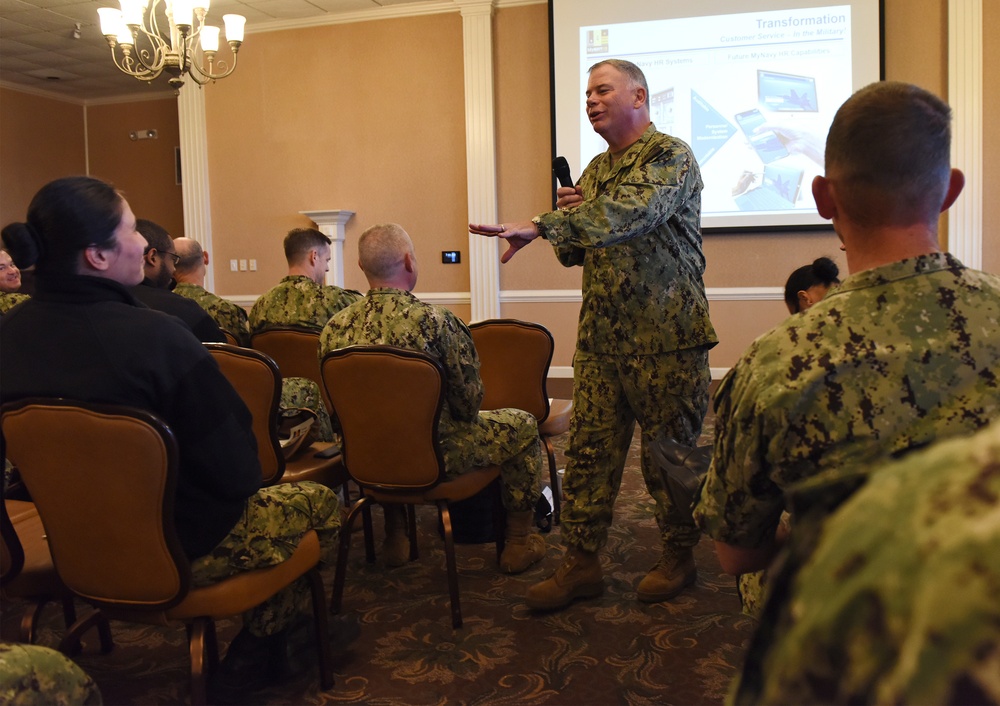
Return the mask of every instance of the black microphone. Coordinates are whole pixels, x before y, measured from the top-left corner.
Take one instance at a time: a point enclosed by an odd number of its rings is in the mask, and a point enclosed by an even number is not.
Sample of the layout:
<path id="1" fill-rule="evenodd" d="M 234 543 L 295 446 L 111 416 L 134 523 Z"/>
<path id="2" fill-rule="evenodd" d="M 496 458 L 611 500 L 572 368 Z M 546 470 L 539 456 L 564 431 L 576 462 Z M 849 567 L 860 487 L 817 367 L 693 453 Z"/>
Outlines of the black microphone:
<path id="1" fill-rule="evenodd" d="M 554 174 L 560 185 L 560 186 L 572 188 L 574 185 L 567 160 L 563 156 L 558 156 L 553 162 L 552 166 Z"/>

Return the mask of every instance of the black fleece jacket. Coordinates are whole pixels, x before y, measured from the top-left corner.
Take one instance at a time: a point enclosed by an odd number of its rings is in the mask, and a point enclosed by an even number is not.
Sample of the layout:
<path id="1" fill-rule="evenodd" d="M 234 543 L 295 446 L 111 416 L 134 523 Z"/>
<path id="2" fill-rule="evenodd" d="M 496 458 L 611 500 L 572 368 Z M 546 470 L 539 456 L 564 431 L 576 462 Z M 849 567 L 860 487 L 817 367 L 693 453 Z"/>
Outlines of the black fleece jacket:
<path id="1" fill-rule="evenodd" d="M 125 287 L 107 279 L 79 276 L 54 279 L 38 278 L 35 297 L 1 319 L 0 332 L 0 399 L 4 403 L 32 396 L 58 396 L 84 401 L 134 406 L 152 412 L 164 420 L 174 431 L 179 447 L 179 469 L 175 513 L 176 528 L 183 546 L 190 559 L 209 553 L 230 530 L 244 511 L 246 499 L 259 489 L 261 477 L 250 413 L 206 349 L 178 319 L 140 304 Z"/>

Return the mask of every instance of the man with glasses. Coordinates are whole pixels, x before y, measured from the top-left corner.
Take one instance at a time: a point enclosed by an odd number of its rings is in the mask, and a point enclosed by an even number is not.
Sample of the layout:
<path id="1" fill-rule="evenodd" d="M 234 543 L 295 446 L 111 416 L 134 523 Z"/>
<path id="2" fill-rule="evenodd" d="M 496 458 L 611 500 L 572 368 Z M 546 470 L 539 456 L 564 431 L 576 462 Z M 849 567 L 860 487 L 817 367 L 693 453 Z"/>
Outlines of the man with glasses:
<path id="1" fill-rule="evenodd" d="M 145 219 L 137 219 L 136 228 L 147 242 L 143 260 L 144 278 L 140 284 L 132 288 L 133 295 L 148 307 L 175 316 L 188 326 L 201 342 L 226 342 L 225 336 L 210 315 L 195 302 L 170 291 L 174 270 L 179 259 L 172 238 L 162 226 Z"/>

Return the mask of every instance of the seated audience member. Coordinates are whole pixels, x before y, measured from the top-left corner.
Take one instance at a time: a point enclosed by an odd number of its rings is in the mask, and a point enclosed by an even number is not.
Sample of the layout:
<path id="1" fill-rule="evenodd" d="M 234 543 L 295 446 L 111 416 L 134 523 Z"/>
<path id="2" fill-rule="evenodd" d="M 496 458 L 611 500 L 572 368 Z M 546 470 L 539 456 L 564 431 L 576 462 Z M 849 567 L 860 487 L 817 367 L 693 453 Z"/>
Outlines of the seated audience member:
<path id="1" fill-rule="evenodd" d="M 69 177 L 46 184 L 32 199 L 26 221 L 16 227 L 39 244 L 37 294 L 7 314 L 0 329 L 0 355 L 3 361 L 0 402 L 6 403 L 34 396 L 57 396 L 89 402 L 135 406 L 160 416 L 174 431 L 179 451 L 175 514 L 177 534 L 190 561 L 195 585 L 207 585 L 242 571 L 274 565 L 288 558 L 306 531 L 316 529 L 328 560 L 334 555 L 341 520 L 339 503 L 333 491 L 316 483 L 283 484 L 263 489 L 250 412 L 223 375 L 207 350 L 178 319 L 141 305 L 130 292 L 143 279 L 145 239 L 138 233 L 129 205 L 111 185 L 91 177 Z M 260 687 L 289 670 L 287 648 L 291 624 L 308 589 L 308 581 L 300 581 L 249 613 L 211 684 L 216 698 L 246 701 L 247 691 Z"/>
<path id="2" fill-rule="evenodd" d="M 811 264 L 796 269 L 789 277 L 785 285 L 784 296 L 785 302 L 790 314 L 794 314 L 806 310 L 826 296 L 831 287 L 840 283 L 839 277 L 839 269 L 834 261 L 827 257 L 819 257 Z"/>
<path id="3" fill-rule="evenodd" d="M 154 222 L 144 219 L 137 219 L 136 224 L 137 230 L 147 242 L 144 255 L 144 277 L 141 283 L 133 288 L 132 293 L 137 299 L 150 308 L 170 314 L 178 318 L 189 327 L 198 339 L 203 342 L 226 342 L 225 337 L 215 322 L 208 313 L 195 303 L 170 291 L 174 270 L 178 257 L 174 249 L 173 242 L 167 231 Z"/>
<path id="4" fill-rule="evenodd" d="M 5 313 L 14 306 L 30 298 L 27 294 L 20 293 L 21 277 L 20 272 L 6 249 L 0 249 L 0 315 Z"/>
<path id="5" fill-rule="evenodd" d="M 0 643 L 0 703 L 16 706 L 60 706 L 64 705 L 97 706 L 103 703 L 100 691 L 94 680 L 69 658 L 54 649 L 37 645 L 8 643 Z"/>
<path id="6" fill-rule="evenodd" d="M 204 286 L 209 256 L 198 241 L 182 237 L 174 239 L 173 244 L 178 258 L 172 275 L 177 284 L 172 291 L 176 294 L 194 301 L 205 310 L 222 330 L 232 335 L 240 346 L 248 346 L 250 333 L 248 314 L 244 308 L 213 293 L 206 290 Z"/>
<path id="7" fill-rule="evenodd" d="M 811 264 L 796 269 L 789 277 L 785 285 L 784 298 L 790 314 L 795 314 L 808 309 L 824 297 L 832 286 L 840 283 L 838 266 L 828 257 L 819 257 Z M 738 580 L 738 589 L 744 613 L 754 617 L 758 616 L 763 594 L 765 571 L 758 571 L 739 575 Z M 781 521 L 787 526 L 778 530 L 782 532 L 787 531 L 788 513 L 782 513 Z"/>
<path id="8" fill-rule="evenodd" d="M 534 530 L 534 509 L 538 496 L 542 459 L 536 421 L 528 412 L 512 409 L 479 412 L 483 391 L 478 358 L 468 327 L 449 310 L 419 301 L 411 292 L 417 282 L 417 265 L 411 239 L 399 225 L 387 224 L 369 227 L 359 238 L 359 263 L 371 287 L 366 297 L 336 314 L 324 328 L 321 340 L 321 354 L 348 346 L 381 344 L 425 352 L 441 362 L 446 372 L 447 394 L 439 425 L 441 445 L 447 473 L 453 476 L 473 468 L 496 464 L 501 466 L 502 496 L 507 513 L 506 545 L 499 562 L 503 572 L 520 573 L 543 557 L 546 543 Z M 386 563 L 399 565 L 407 561 L 408 545 L 401 508 L 386 508 Z"/>
<path id="9" fill-rule="evenodd" d="M 813 191 L 820 215 L 830 219 L 845 248 L 850 275 L 822 300 L 757 339 L 721 383 L 714 400 L 718 423 L 712 463 L 695 511 L 695 519 L 714 540 L 723 570 L 736 575 L 766 568 L 785 537 L 778 530 L 786 491 L 792 484 L 830 469 L 855 467 L 904 453 L 938 439 L 971 434 L 1000 415 L 1000 278 L 967 268 L 937 246 L 938 215 L 954 202 L 965 183 L 961 172 L 950 168 L 950 108 L 936 96 L 913 85 L 883 81 L 860 90 L 837 111 L 827 139 L 825 175 L 814 178 Z M 792 536 L 796 518 L 792 508 Z"/>
<path id="10" fill-rule="evenodd" d="M 274 326 L 295 325 L 322 329 L 331 317 L 345 307 L 361 299 L 360 292 L 324 284 L 325 275 L 329 268 L 331 239 L 316 229 L 301 228 L 290 231 L 284 239 L 284 249 L 289 274 L 256 301 L 250 312 L 250 323 L 252 332 Z"/>
<path id="11" fill-rule="evenodd" d="M 250 312 L 251 331 L 256 332 L 270 327 L 293 325 L 313 328 L 319 331 L 335 313 L 361 298 L 360 292 L 324 284 L 325 275 L 329 268 L 331 239 L 316 229 L 301 228 L 290 231 L 284 239 L 284 251 L 288 267 L 288 275 L 256 301 Z M 318 418 L 318 438 L 322 441 L 333 441 L 334 430 L 318 384 L 306 378 L 291 377 L 283 379 L 281 405 L 283 409 L 305 408 L 314 412 Z"/>
<path id="12" fill-rule="evenodd" d="M 8 252 L 20 274 L 20 284 L 18 292 L 30 296 L 34 291 L 34 267 L 38 257 L 38 252 L 34 243 L 28 238 L 21 236 L 18 229 L 4 227 L 0 233 L 0 240 L 2 240 L 2 249 Z"/>
<path id="13" fill-rule="evenodd" d="M 795 531 L 770 580 L 771 591 L 731 699 L 740 704 L 999 704 L 1000 695 L 1000 422 L 972 436 L 949 440 L 866 472 L 853 468 L 835 469 L 794 487 L 789 497 L 798 517 Z"/>

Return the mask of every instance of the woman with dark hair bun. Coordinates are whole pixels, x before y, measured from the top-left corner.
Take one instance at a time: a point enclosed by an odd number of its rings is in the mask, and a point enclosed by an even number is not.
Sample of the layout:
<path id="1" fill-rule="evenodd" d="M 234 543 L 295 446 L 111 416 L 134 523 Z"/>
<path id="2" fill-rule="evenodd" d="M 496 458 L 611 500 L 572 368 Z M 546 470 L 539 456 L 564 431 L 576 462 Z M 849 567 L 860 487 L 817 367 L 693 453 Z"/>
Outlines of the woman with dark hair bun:
<path id="1" fill-rule="evenodd" d="M 69 177 L 46 184 L 30 202 L 26 222 L 3 229 L 17 242 L 31 240 L 37 251 L 37 285 L 35 295 L 3 316 L 0 328 L 0 356 L 3 360 L 0 402 L 6 403 L 34 396 L 63 397 L 87 402 L 128 405 L 155 413 L 171 427 L 178 442 L 179 457 L 174 519 L 178 537 L 190 561 L 194 585 L 207 585 L 239 572 L 275 565 L 287 559 L 309 529 L 317 530 L 326 560 L 333 558 L 340 525 L 339 503 L 333 491 L 316 483 L 284 484 L 263 489 L 251 414 L 207 350 L 179 319 L 144 307 L 128 289 L 142 281 L 145 238 L 136 231 L 136 220 L 127 202 L 112 185 L 90 177 Z M 253 702 L 253 692 L 292 672 L 288 659 L 288 635 L 309 583 L 297 582 L 244 616 L 243 626 L 209 685 L 213 702 Z"/>
<path id="2" fill-rule="evenodd" d="M 784 293 L 784 297 L 789 313 L 793 314 L 804 311 L 825 297 L 831 287 L 840 283 L 838 267 L 834 261 L 827 257 L 819 257 L 811 264 L 798 268 L 791 274 L 786 283 Z"/>

